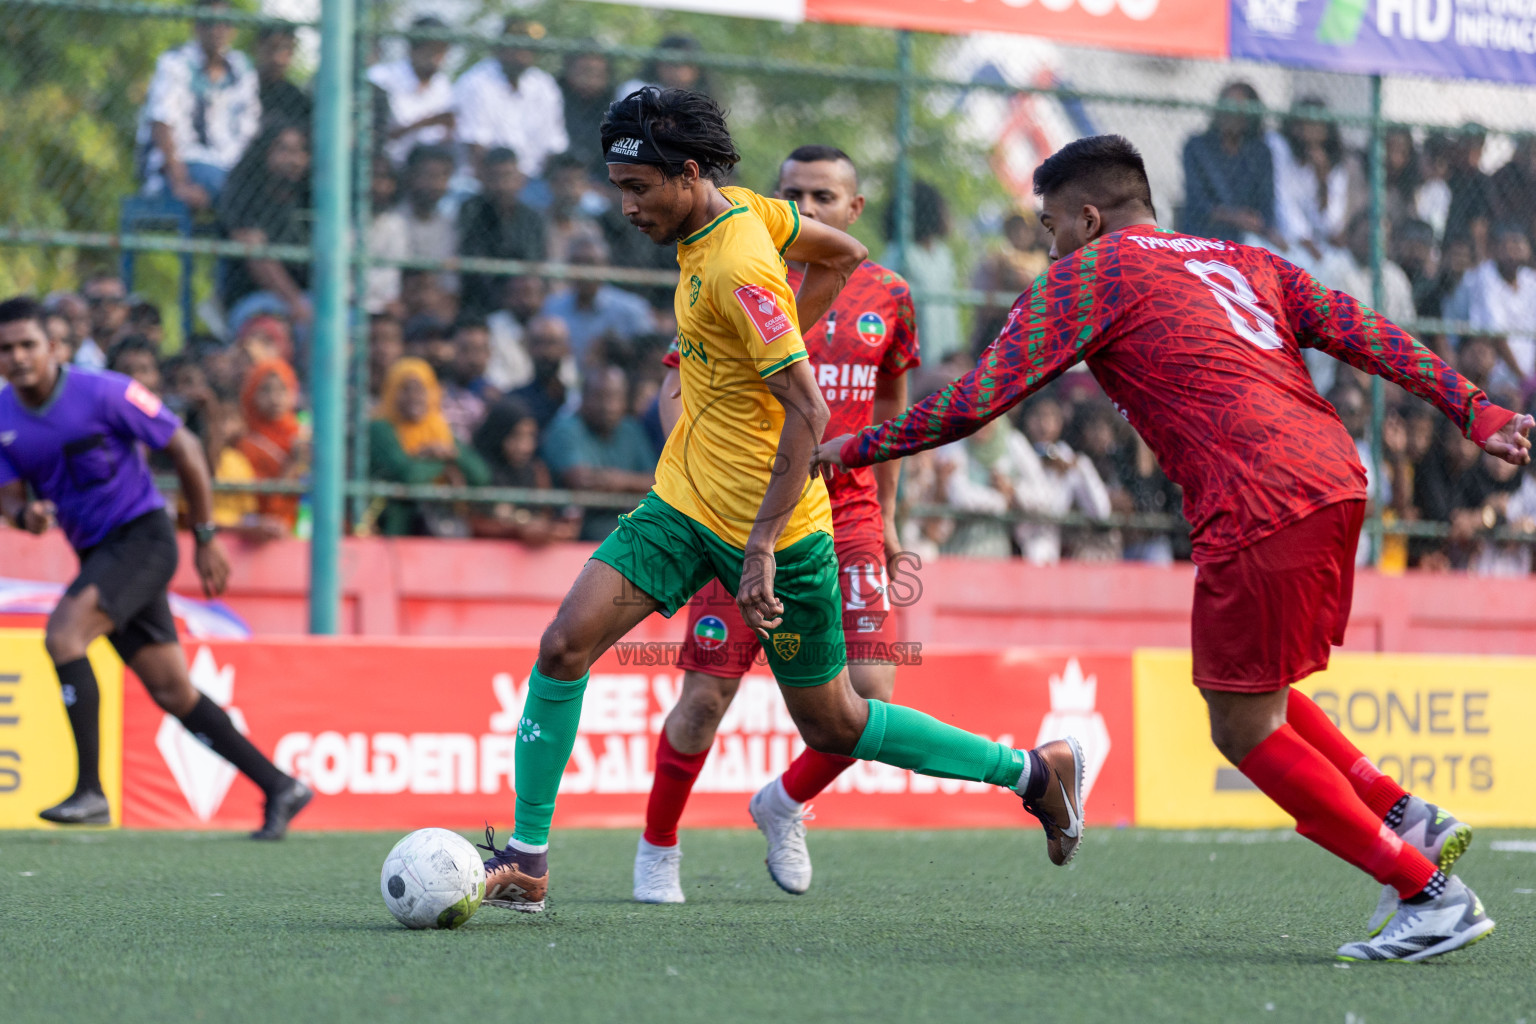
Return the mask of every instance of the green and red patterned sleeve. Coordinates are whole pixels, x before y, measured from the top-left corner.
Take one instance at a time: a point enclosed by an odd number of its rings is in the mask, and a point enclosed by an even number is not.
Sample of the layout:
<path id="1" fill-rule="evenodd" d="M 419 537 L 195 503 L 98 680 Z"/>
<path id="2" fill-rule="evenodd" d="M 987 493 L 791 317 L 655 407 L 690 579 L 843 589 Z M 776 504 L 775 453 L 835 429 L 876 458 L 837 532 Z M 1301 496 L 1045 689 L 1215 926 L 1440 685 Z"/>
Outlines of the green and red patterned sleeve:
<path id="1" fill-rule="evenodd" d="M 1106 271 L 1113 258 L 1113 244 L 1091 245 L 1059 261 L 1016 302 L 1002 332 L 983 355 L 976 368 L 895 418 L 855 433 L 841 448 L 843 465 L 852 468 L 891 460 L 967 437 L 1055 379 L 1101 344 L 1117 314 L 1121 299 L 1118 275 Z"/>
<path id="2" fill-rule="evenodd" d="M 1284 298 L 1284 315 L 1301 345 L 1315 348 L 1360 369 L 1396 383 L 1441 410 L 1470 439 L 1481 446 L 1516 414 L 1492 403 L 1486 394 L 1401 328 L 1347 294 L 1326 288 L 1305 270 L 1276 257 Z"/>

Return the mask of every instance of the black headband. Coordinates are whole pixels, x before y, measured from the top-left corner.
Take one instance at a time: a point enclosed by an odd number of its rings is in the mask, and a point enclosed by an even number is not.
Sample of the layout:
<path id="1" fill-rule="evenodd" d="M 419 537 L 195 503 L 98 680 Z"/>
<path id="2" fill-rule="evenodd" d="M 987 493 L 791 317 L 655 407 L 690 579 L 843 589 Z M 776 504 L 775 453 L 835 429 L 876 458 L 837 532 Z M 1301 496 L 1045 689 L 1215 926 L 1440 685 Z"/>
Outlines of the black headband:
<path id="1" fill-rule="evenodd" d="M 641 136 L 630 135 L 617 137 L 608 147 L 605 158 L 607 163 L 652 165 L 668 169 L 680 168 L 684 162 L 692 157 L 659 145 L 652 139 Z"/>

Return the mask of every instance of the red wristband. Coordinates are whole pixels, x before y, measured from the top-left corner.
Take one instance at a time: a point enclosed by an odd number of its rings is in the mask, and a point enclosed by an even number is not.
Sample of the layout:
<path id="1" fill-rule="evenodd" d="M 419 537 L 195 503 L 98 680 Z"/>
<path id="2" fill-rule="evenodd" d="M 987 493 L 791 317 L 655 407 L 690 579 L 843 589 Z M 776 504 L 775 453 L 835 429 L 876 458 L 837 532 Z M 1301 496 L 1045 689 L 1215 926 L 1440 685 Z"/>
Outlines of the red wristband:
<path id="1" fill-rule="evenodd" d="M 1473 429 L 1468 437 L 1481 447 L 1495 434 L 1510 422 L 1516 415 L 1513 411 L 1494 405 L 1490 405 L 1475 416 L 1471 425 Z"/>

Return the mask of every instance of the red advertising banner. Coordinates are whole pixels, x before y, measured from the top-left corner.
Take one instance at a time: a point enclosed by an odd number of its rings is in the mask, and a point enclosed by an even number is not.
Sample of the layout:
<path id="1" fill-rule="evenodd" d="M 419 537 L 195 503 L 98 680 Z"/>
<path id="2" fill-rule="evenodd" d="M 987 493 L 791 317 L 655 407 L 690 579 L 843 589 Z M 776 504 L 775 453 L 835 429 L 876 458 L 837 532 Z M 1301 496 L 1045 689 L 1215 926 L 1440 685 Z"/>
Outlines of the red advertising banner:
<path id="1" fill-rule="evenodd" d="M 302 776 L 318 793 L 295 827 L 309 829 L 411 829 L 432 825 L 461 829 L 510 824 L 513 804 L 515 733 L 534 647 L 455 642 L 299 640 L 195 643 L 189 647 L 193 680 L 284 769 Z M 945 652 L 924 648 L 920 663 L 898 670 L 897 700 L 1021 748 L 1070 732 L 1082 739 L 1089 761 L 1089 820 L 1103 825 L 1133 822 L 1132 679 L 1128 654 L 1023 650 Z M 585 697 L 579 737 L 562 785 L 556 827 L 639 827 L 652 776 L 655 739 L 681 684 L 668 645 L 652 643 L 609 652 L 595 667 Z M 260 793 L 150 702 L 141 686 L 125 685 L 123 824 L 131 828 L 252 828 L 260 821 Z M 927 778 L 861 761 L 816 801 L 818 823 L 825 827 L 933 828 L 1034 826 L 1014 798 L 985 785 Z M 750 827 L 746 799 L 786 766 L 802 745 L 769 673 L 749 672 L 723 725 L 683 823 L 685 827 Z"/>
<path id="2" fill-rule="evenodd" d="M 1228 47 L 1228 6 L 1224 0 L 806 0 L 805 17 L 809 20 L 885 26 L 946 33 L 993 31 L 1043 37 L 1065 43 L 1176 56 L 1225 58 Z"/>

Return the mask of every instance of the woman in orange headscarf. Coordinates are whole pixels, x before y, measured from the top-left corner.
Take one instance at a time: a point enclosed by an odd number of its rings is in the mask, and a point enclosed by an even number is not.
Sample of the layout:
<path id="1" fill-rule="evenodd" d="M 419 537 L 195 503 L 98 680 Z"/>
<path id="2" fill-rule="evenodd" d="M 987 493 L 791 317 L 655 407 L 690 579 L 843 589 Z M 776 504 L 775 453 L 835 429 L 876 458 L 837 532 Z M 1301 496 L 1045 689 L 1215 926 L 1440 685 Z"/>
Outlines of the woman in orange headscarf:
<path id="1" fill-rule="evenodd" d="M 377 480 L 410 484 L 443 483 L 458 485 L 485 485 L 491 476 L 482 459 L 471 449 L 458 444 L 441 410 L 441 389 L 431 365 L 419 358 L 398 359 L 386 376 L 375 419 L 370 426 L 369 441 L 370 478 Z M 384 507 L 379 519 L 379 532 L 388 535 L 419 533 L 444 534 L 457 524 L 437 508 L 416 503 L 390 501 Z"/>
<path id="2" fill-rule="evenodd" d="M 298 399 L 298 386 L 294 371 L 285 361 L 273 358 L 258 363 L 248 372 L 241 396 L 241 405 L 248 429 L 237 445 L 250 463 L 258 480 L 298 480 L 308 472 L 309 445 L 295 412 Z M 264 494 L 259 496 L 259 513 L 279 520 L 290 533 L 297 520 L 300 496 L 291 494 Z"/>

